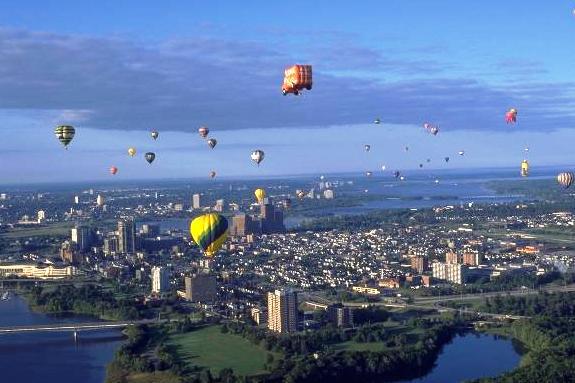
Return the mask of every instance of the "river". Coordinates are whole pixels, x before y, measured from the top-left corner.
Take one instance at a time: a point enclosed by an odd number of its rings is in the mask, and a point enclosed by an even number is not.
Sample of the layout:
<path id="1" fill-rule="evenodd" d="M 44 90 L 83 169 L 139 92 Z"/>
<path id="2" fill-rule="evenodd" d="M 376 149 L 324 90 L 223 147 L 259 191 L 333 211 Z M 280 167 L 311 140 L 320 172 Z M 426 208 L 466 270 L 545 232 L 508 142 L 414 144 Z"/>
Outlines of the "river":
<path id="1" fill-rule="evenodd" d="M 45 333 L 0 335 L 0 381 L 8 383 L 103 383 L 105 379 L 105 372 L 107 364 L 112 360 L 115 352 L 122 342 L 123 338 L 119 329 L 109 331 L 80 332 L 79 340 L 75 343 L 72 334 L 68 332 L 60 333 Z M 0 326 L 8 326 L 42 324 L 84 322 L 90 319 L 80 317 L 66 318 L 60 318 L 32 312 L 22 298 L 12 295 L 12 299 L 5 301 L 0 301 Z"/>

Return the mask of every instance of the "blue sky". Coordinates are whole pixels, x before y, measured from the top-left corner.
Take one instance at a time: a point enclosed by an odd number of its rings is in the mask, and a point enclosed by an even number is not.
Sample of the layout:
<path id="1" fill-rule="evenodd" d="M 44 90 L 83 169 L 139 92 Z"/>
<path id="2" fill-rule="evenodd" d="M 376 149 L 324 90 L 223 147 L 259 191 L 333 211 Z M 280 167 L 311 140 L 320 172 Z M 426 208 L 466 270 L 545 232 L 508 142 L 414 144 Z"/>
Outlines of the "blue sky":
<path id="1" fill-rule="evenodd" d="M 571 48 L 575 29 L 572 1 L 534 1 L 380 0 L 353 2 L 336 0 L 275 2 L 271 1 L 109 1 L 22 0 L 0 2 L 0 118 L 7 139 L 0 142 L 0 161 L 11 166 L 0 167 L 0 180 L 5 183 L 105 179 L 112 164 L 120 169 L 116 179 L 203 177 L 212 169 L 222 176 L 296 174 L 375 170 L 385 163 L 389 169 L 413 169 L 430 157 L 429 168 L 442 168 L 441 157 L 452 156 L 449 167 L 514 166 L 524 158 L 523 146 L 529 146 L 531 165 L 571 164 L 570 149 L 575 133 L 575 53 Z M 284 67 L 296 63 L 311 63 L 314 67 L 314 89 L 299 97 L 281 97 L 280 89 Z M 62 150 L 52 133 L 55 125 L 67 122 L 77 127 L 77 136 L 67 152 Z M 140 156 L 130 159 L 125 152 L 129 146 L 157 152 L 157 161 L 149 167 Z M 220 144 L 211 152 L 196 133 L 199 125 L 207 125 Z M 502 116 L 510 106 L 519 108 L 518 124 L 507 126 Z M 249 154 L 258 147 L 266 151 L 266 158 L 259 168 L 250 163 Z M 441 132 L 437 137 L 428 136 L 420 126 L 425 122 L 440 124 Z M 148 137 L 150 129 L 158 129 L 162 136 L 155 143 Z M 363 151 L 364 142 L 373 145 L 370 154 Z M 375 117 L 381 118 L 381 125 L 370 124 Z M 467 156 L 453 158 L 463 148 Z"/>

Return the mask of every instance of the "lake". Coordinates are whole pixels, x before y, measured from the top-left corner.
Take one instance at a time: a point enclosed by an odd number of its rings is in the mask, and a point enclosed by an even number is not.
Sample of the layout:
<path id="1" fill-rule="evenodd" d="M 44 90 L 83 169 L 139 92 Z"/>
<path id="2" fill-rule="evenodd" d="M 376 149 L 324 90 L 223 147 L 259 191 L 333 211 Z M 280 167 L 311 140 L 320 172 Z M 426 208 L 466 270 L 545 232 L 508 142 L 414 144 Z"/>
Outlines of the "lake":
<path id="1" fill-rule="evenodd" d="M 8 383 L 16 382 L 21 383 L 104 383 L 106 366 L 112 359 L 115 352 L 124 340 L 119 330 L 106 331 L 80 332 L 78 343 L 74 342 L 73 336 L 71 332 L 55 333 L 19 334 L 0 335 L 0 381 Z M 84 322 L 91 319 L 78 317 L 70 318 L 58 318 L 39 313 L 32 313 L 23 299 L 13 295 L 9 301 L 0 301 L 0 326 L 8 326 L 42 324 Z"/>
<path id="2" fill-rule="evenodd" d="M 402 381 L 397 383 L 452 383 L 481 378 L 494 377 L 512 370 L 518 366 L 521 358 L 519 351 L 511 340 L 488 334 L 471 333 L 455 337 L 451 343 L 445 345 L 435 364 L 434 368 L 428 374 L 421 378 Z"/>

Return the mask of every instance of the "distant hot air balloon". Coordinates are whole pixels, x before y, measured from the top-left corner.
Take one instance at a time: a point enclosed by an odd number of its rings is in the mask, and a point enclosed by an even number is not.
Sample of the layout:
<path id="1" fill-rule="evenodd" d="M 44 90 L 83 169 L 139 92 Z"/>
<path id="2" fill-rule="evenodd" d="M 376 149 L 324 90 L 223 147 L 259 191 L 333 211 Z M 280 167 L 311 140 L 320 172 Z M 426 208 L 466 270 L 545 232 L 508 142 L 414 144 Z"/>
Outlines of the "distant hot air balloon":
<path id="1" fill-rule="evenodd" d="M 368 144 L 367 144 L 363 146 L 365 147 L 364 148 L 366 152 L 369 152 L 371 148 L 372 147 Z"/>
<path id="2" fill-rule="evenodd" d="M 407 153 L 409 151 L 409 147 L 407 146 L 406 145 L 404 149 Z"/>
<path id="3" fill-rule="evenodd" d="M 527 177 L 529 173 L 529 164 L 527 160 L 523 160 L 521 164 L 521 169 L 520 173 L 522 177 Z"/>
<path id="4" fill-rule="evenodd" d="M 214 178 L 216 177 L 216 173 L 215 171 L 211 171 L 210 170 L 209 177 L 213 179 Z"/>
<path id="5" fill-rule="evenodd" d="M 203 126 L 198 129 L 198 131 L 199 135 L 203 138 L 205 138 L 207 137 L 209 133 L 209 129 L 206 127 Z"/>
<path id="6" fill-rule="evenodd" d="M 380 124 L 381 122 L 380 118 L 376 118 L 374 121 L 374 124 Z"/>
<path id="7" fill-rule="evenodd" d="M 439 127 L 431 124 L 429 123 L 425 123 L 423 126 L 426 131 L 433 135 L 437 135 L 439 131 Z"/>
<path id="8" fill-rule="evenodd" d="M 147 152 L 145 155 L 145 160 L 150 164 L 154 161 L 156 156 L 155 153 L 151 152 Z"/>
<path id="9" fill-rule="evenodd" d="M 73 126 L 67 125 L 60 125 L 55 128 L 54 132 L 59 141 L 63 144 L 66 149 L 73 139 L 75 135 L 75 129 Z"/>
<path id="10" fill-rule="evenodd" d="M 253 151 L 251 154 L 251 160 L 254 161 L 259 167 L 259 164 L 263 161 L 265 154 L 263 151 L 258 149 L 258 150 Z"/>
<path id="11" fill-rule="evenodd" d="M 382 171 L 385 171 L 386 169 L 386 165 L 382 165 L 381 168 Z"/>
<path id="12" fill-rule="evenodd" d="M 112 175 L 116 175 L 118 171 L 118 168 L 114 166 L 110 167 L 109 171 Z"/>
<path id="13" fill-rule="evenodd" d="M 400 172 L 399 171 L 395 171 L 394 173 L 394 177 L 397 178 L 401 177 L 400 176 Z"/>
<path id="14" fill-rule="evenodd" d="M 159 132 L 154 130 L 154 131 L 151 132 L 151 136 L 155 141 L 159 136 Z"/>
<path id="15" fill-rule="evenodd" d="M 216 146 L 217 142 L 216 139 L 212 138 L 208 139 L 207 142 L 208 146 L 212 149 Z"/>
<path id="16" fill-rule="evenodd" d="M 423 168 L 423 164 L 421 162 L 419 165 L 419 168 Z"/>
<path id="17" fill-rule="evenodd" d="M 304 89 L 311 90 L 313 85 L 312 80 L 312 65 L 295 65 L 286 69 L 284 73 L 284 78 L 282 88 L 282 92 L 284 96 L 290 93 L 297 95 Z"/>
<path id="18" fill-rule="evenodd" d="M 439 179 L 435 179 L 434 183 L 435 182 L 437 184 L 440 182 Z"/>
<path id="19" fill-rule="evenodd" d="M 262 188 L 257 188 L 254 192 L 254 194 L 258 203 L 261 203 L 264 199 L 266 195 L 266 193 L 264 189 Z"/>
<path id="20" fill-rule="evenodd" d="M 366 171 L 365 175 L 368 177 L 371 177 L 373 173 L 370 171 Z"/>
<path id="21" fill-rule="evenodd" d="M 517 111 L 515 108 L 511 108 L 506 112 L 505 117 L 506 123 L 515 123 L 517 118 Z"/>
<path id="22" fill-rule="evenodd" d="M 321 178 L 319 179 L 323 181 L 325 178 L 324 174 L 323 176 L 322 174 L 320 177 Z"/>
<path id="23" fill-rule="evenodd" d="M 567 189 L 571 186 L 575 178 L 575 174 L 571 172 L 563 172 L 558 174 L 557 178 L 557 182 L 562 186 Z"/>
<path id="24" fill-rule="evenodd" d="M 446 163 L 449 162 L 450 159 L 451 158 L 446 156 L 444 159 Z"/>
<path id="25" fill-rule="evenodd" d="M 300 199 L 302 199 L 308 194 L 305 191 L 301 190 L 300 190 L 296 192 L 296 196 Z"/>
<path id="26" fill-rule="evenodd" d="M 214 213 L 202 215 L 192 220 L 190 226 L 190 233 L 193 239 L 206 256 L 210 257 L 214 256 L 226 240 L 228 232 L 228 221 L 224 216 Z"/>
<path id="27" fill-rule="evenodd" d="M 461 156 L 463 156 L 465 154 L 464 150 L 461 150 L 457 153 Z"/>
<path id="28" fill-rule="evenodd" d="M 129 156 L 134 157 L 136 154 L 136 149 L 132 147 L 131 146 L 128 150 L 128 152 Z"/>
<path id="29" fill-rule="evenodd" d="M 399 180 L 400 178 L 400 181 L 404 181 L 405 180 L 405 176 L 400 176 Z"/>

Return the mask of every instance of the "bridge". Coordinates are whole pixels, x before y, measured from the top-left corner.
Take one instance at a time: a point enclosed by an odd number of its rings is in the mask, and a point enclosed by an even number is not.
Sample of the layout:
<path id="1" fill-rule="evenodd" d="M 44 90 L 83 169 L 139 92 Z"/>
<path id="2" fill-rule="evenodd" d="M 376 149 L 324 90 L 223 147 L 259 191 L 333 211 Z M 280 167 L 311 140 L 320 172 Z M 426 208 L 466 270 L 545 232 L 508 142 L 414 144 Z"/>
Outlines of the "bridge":
<path id="1" fill-rule="evenodd" d="M 73 332 L 76 334 L 80 331 L 88 331 L 105 330 L 123 328 L 133 325 L 151 324 L 162 323 L 167 320 L 147 319 L 148 320 L 109 322 L 98 322 L 76 323 L 52 324 L 46 324 L 22 326 L 14 326 L 0 327 L 0 334 L 36 333 L 37 332 Z"/>

